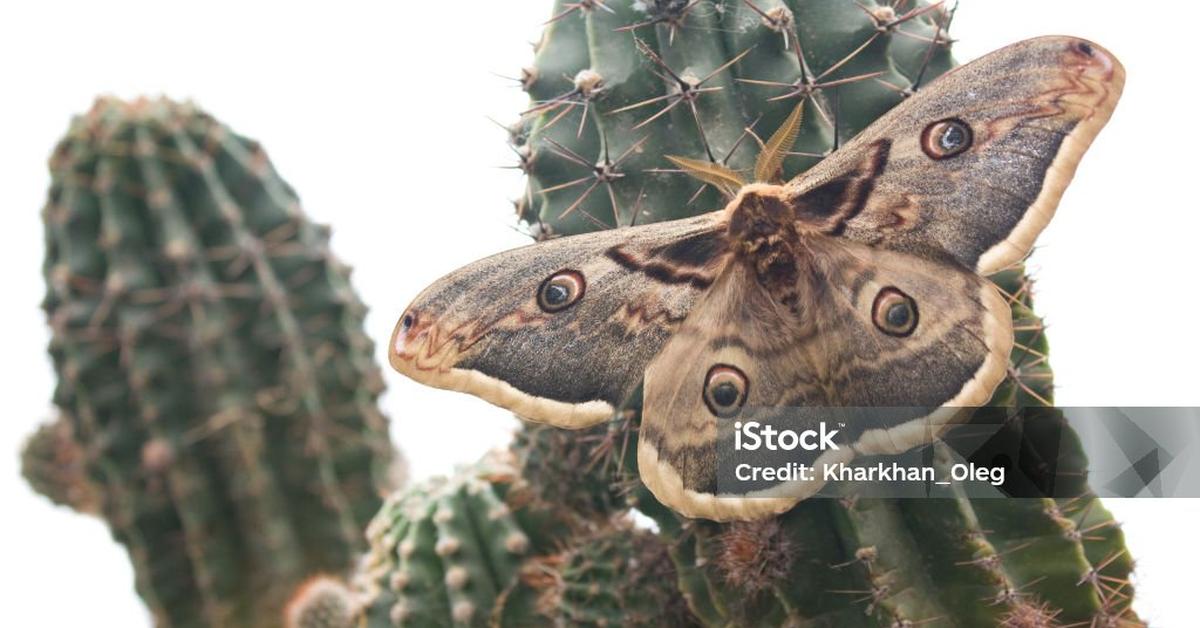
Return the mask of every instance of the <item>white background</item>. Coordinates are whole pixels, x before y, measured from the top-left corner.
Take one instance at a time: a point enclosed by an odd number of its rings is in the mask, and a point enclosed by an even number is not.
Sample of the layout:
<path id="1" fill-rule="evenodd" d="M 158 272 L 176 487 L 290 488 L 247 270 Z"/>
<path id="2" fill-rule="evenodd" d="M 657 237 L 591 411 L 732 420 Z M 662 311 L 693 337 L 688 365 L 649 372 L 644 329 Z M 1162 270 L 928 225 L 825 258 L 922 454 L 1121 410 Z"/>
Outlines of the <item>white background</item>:
<path id="1" fill-rule="evenodd" d="M 465 262 L 527 241 L 512 230 L 509 200 L 522 189 L 518 174 L 495 167 L 512 163 L 501 132 L 485 116 L 509 122 L 527 103 L 519 88 L 492 73 L 515 75 L 532 60 L 530 47 L 550 9 L 548 0 L 502 2 L 322 3 L 321 8 L 300 3 L 28 2 L 0 9 L 0 252 L 5 294 L 0 330 L 5 418 L 0 424 L 0 498 L 5 520 L 0 544 L 6 625 L 146 626 L 148 619 L 133 591 L 131 568 L 100 522 L 57 508 L 30 492 L 18 475 L 17 451 L 26 434 L 51 414 L 52 371 L 44 350 L 48 337 L 38 305 L 42 296 L 40 208 L 48 179 L 44 161 L 73 113 L 86 110 L 95 94 L 159 94 L 192 99 L 238 131 L 261 140 L 314 219 L 335 225 L 334 249 L 356 268 L 355 286 L 372 309 L 368 331 L 382 347 L 400 310 L 425 284 Z M 1090 37 L 1115 52 L 1129 71 L 1125 95 L 1109 127 L 1099 136 L 1034 256 L 1040 310 L 1050 322 L 1059 401 L 1064 405 L 1200 405 L 1196 240 L 1200 225 L 1196 196 L 1195 41 L 1194 16 L 1174 4 L 1119 5 L 1083 0 L 965 0 L 952 29 L 962 62 L 1027 36 L 1062 33 Z M 1139 560 L 1137 609 L 1156 626 L 1194 626 L 1197 503 L 1189 500 L 1110 501 Z M 423 388 L 389 373 L 390 391 L 383 401 L 417 478 L 444 472 L 505 441 L 515 420 L 475 398 Z"/>

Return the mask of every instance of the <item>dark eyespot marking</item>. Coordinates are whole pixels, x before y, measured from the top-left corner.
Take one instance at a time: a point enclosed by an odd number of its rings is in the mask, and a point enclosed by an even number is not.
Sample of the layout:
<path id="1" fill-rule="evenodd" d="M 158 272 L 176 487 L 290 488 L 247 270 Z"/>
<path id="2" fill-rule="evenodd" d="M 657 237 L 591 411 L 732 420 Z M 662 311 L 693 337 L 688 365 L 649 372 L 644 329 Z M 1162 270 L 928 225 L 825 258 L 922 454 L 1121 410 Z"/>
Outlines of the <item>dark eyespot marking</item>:
<path id="1" fill-rule="evenodd" d="M 1085 56 L 1090 57 L 1094 56 L 1094 49 L 1090 43 L 1085 41 L 1077 41 L 1075 44 L 1075 49 L 1079 52 Z"/>
<path id="2" fill-rule="evenodd" d="M 749 382 L 745 374 L 739 368 L 726 364 L 717 364 L 710 368 L 705 378 L 705 383 L 703 394 L 705 404 L 713 415 L 723 418 L 731 417 L 737 414 L 740 409 L 745 403 L 748 396 Z"/>
<path id="3" fill-rule="evenodd" d="M 571 270 L 561 270 L 545 279 L 539 286 L 537 294 L 537 301 L 540 308 L 547 313 L 554 313 L 564 310 L 579 301 L 585 293 L 586 285 L 583 275 L 577 271 Z"/>
<path id="4" fill-rule="evenodd" d="M 924 152 L 931 158 L 937 160 L 953 157 L 967 150 L 973 143 L 973 134 L 969 125 L 961 120 L 952 118 L 932 123 L 922 132 L 921 145 Z"/>
<path id="5" fill-rule="evenodd" d="M 879 330 L 888 335 L 899 337 L 905 337 L 911 334 L 916 328 L 919 316 L 917 306 L 913 299 L 895 287 L 888 287 L 881 290 L 876 297 L 872 309 L 873 322 Z"/>
<path id="6" fill-rule="evenodd" d="M 406 313 L 403 317 L 401 323 L 401 327 L 402 331 L 406 331 L 411 328 L 415 321 L 414 315 L 411 313 Z"/>

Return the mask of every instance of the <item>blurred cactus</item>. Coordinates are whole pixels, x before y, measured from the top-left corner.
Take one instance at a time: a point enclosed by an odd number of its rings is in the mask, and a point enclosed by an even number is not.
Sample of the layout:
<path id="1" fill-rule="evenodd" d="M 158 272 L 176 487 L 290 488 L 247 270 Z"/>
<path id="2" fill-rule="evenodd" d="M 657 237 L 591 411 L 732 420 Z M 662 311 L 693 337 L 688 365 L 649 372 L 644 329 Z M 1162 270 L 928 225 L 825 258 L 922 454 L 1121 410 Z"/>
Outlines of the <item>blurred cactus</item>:
<path id="1" fill-rule="evenodd" d="M 302 585 L 288 604 L 285 614 L 287 628 L 351 628 L 362 609 L 357 596 L 344 584 L 338 579 L 323 575 L 314 577 Z"/>
<path id="2" fill-rule="evenodd" d="M 81 513 L 98 514 L 100 507 L 100 495 L 98 489 L 87 476 L 85 451 L 75 438 L 73 424 L 69 418 L 64 416 L 55 421 L 42 425 L 27 440 L 22 451 L 22 474 L 33 489 L 52 500 L 55 504 L 68 506 Z"/>
<path id="3" fill-rule="evenodd" d="M 105 98 L 75 120 L 49 160 L 52 181 L 44 211 L 46 244 L 44 308 L 53 334 L 50 350 L 59 379 L 53 402 L 63 411 L 63 427 L 45 427 L 26 450 L 26 476 L 39 478 L 39 460 L 68 458 L 95 491 L 99 511 L 134 562 L 137 588 L 160 626 L 280 626 L 287 594 L 310 573 L 343 571 L 362 548 L 362 530 L 392 482 L 394 458 L 384 417 L 375 404 L 383 384 L 362 326 L 365 309 L 349 287 L 349 272 L 328 250 L 328 231 L 307 221 L 291 188 L 277 174 L 261 148 L 194 107 L 165 100 L 126 102 Z M 77 483 L 34 478 L 34 486 L 59 501 L 79 505 L 55 486 Z M 61 444 L 68 436 L 77 444 L 68 452 Z"/>

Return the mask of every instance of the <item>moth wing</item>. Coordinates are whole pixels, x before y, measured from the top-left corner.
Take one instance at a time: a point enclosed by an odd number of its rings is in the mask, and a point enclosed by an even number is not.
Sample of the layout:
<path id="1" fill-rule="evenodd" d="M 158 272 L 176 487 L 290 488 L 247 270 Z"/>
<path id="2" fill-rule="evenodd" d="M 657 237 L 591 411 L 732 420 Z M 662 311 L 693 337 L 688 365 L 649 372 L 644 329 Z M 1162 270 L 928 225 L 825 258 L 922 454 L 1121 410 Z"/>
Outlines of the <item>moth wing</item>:
<path id="1" fill-rule="evenodd" d="M 642 380 L 645 367 L 665 343 L 724 264 L 727 257 L 726 230 L 721 214 L 714 213 L 694 218 L 557 239 L 502 253 L 476 262 L 443 277 L 419 295 L 400 318 L 391 340 L 388 359 L 396 370 L 424 384 L 471 393 L 528 419 L 568 428 L 582 428 L 609 419 Z M 577 299 L 558 311 L 548 311 L 539 304 L 539 292 L 549 278 L 565 273 L 579 278 Z"/>
<path id="2" fill-rule="evenodd" d="M 855 455 L 898 453 L 928 442 L 962 413 L 954 408 L 983 405 L 1004 377 L 1013 340 L 1009 306 L 993 285 L 959 265 L 817 236 L 804 239 L 807 260 L 798 279 L 799 302 L 783 303 L 759 284 L 751 267 L 739 261 L 730 265 L 647 369 L 638 456 L 641 478 L 661 502 L 688 516 L 721 520 L 758 518 L 781 512 L 820 489 L 821 483 L 792 483 L 745 495 L 717 494 L 718 457 L 732 451 L 730 442 L 718 447 L 720 421 L 746 420 L 748 415 L 795 409 L 858 408 L 925 409 L 901 421 L 892 413 L 881 413 L 874 423 L 850 424 L 841 429 L 839 449 L 822 452 L 818 463 L 850 461 Z M 739 370 L 746 377 L 746 400 L 738 414 L 720 419 L 705 397 L 706 382 L 715 367 Z M 886 334 L 874 321 L 879 297 L 897 291 L 913 300 L 916 322 L 909 335 Z"/>
<path id="3" fill-rule="evenodd" d="M 814 218 L 833 222 L 832 228 L 846 238 L 895 250 L 948 256 L 986 275 L 1023 258 L 1052 216 L 1081 156 L 1112 113 L 1124 84 L 1124 70 L 1114 56 L 1095 44 L 1071 37 L 1044 37 L 1019 42 L 946 73 L 885 114 L 846 145 L 787 185 L 794 189 L 797 205 Z"/>

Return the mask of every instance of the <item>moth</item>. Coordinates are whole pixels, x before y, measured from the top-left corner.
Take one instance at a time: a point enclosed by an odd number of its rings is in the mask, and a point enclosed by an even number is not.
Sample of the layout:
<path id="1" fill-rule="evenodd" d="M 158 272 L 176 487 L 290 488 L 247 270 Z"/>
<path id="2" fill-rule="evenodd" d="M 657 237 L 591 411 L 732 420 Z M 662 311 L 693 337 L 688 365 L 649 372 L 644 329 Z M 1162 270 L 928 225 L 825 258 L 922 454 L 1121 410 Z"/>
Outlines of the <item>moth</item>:
<path id="1" fill-rule="evenodd" d="M 1109 118 L 1123 88 L 1124 70 L 1114 56 L 1096 44 L 1073 37 L 1044 37 L 1013 44 L 947 73 L 905 100 L 810 170 L 783 184 L 766 183 L 793 142 L 797 112 L 761 151 L 754 183 L 718 166 L 679 158 L 676 162 L 732 196 L 725 208 L 696 217 L 551 240 L 488 257 L 449 274 L 423 291 L 401 316 L 390 343 L 389 362 L 399 372 L 427 385 L 471 393 L 529 420 L 576 430 L 610 420 L 641 386 L 643 403 L 637 457 L 641 479 L 659 500 L 683 515 L 721 520 L 762 518 L 789 509 L 820 486 L 752 494 L 717 494 L 718 426 L 750 407 L 937 407 L 929 415 L 885 425 L 849 426 L 849 439 L 837 456 L 895 454 L 928 443 L 967 408 L 985 404 L 1006 374 L 1013 336 L 1009 305 L 985 276 L 1023 259 L 1052 215 L 1085 150 Z"/>

